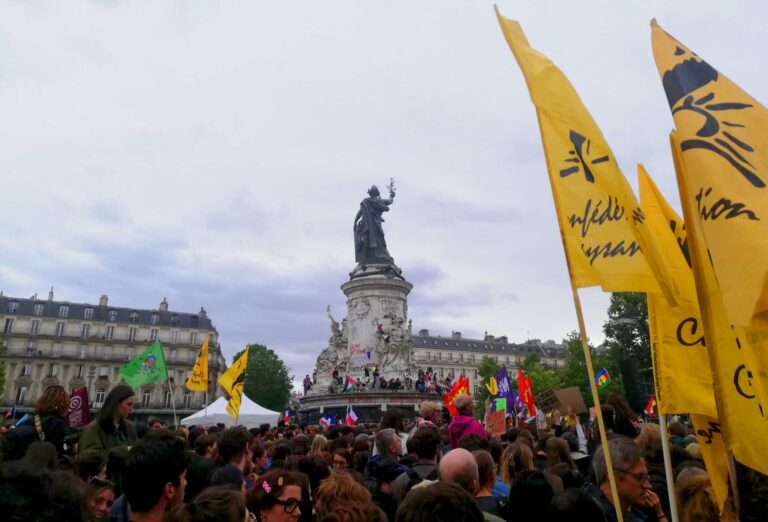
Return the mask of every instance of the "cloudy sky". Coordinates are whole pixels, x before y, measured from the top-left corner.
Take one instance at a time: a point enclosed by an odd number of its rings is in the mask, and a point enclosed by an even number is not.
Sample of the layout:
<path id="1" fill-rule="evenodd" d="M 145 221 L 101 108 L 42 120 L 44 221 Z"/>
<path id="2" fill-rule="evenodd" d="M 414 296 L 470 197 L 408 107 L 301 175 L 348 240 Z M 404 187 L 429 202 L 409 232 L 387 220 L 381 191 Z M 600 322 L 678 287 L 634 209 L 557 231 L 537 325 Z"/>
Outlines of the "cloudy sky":
<path id="1" fill-rule="evenodd" d="M 468 1 L 102 2 L 1 2 L 0 11 L 0 288 L 8 295 L 26 297 L 55 287 L 56 299 L 95 303 L 104 292 L 116 306 L 155 308 L 165 296 L 174 310 L 194 312 L 204 305 L 216 325 L 227 360 L 248 342 L 261 342 L 277 350 L 298 378 L 311 370 L 330 333 L 324 309 L 329 303 L 340 317 L 346 306 L 340 288 L 354 264 L 351 222 L 368 187 L 394 178 L 399 193 L 384 226 L 390 251 L 414 287 L 409 301 L 414 327 L 445 335 L 460 329 L 466 336 L 507 335 L 516 343 L 532 338 L 559 340 L 577 326 L 535 116 L 523 78 L 501 34 L 490 2 Z M 634 187 L 636 162 L 643 162 L 669 199 L 676 199 L 667 135 L 672 123 L 651 54 L 649 20 L 655 16 L 664 28 L 761 101 L 768 86 L 768 74 L 762 64 L 768 43 L 765 2 L 553 2 L 499 2 L 503 15 L 520 20 L 531 44 L 563 68 L 593 115 Z M 597 290 L 582 291 L 590 338 L 601 342 L 608 298 Z"/>

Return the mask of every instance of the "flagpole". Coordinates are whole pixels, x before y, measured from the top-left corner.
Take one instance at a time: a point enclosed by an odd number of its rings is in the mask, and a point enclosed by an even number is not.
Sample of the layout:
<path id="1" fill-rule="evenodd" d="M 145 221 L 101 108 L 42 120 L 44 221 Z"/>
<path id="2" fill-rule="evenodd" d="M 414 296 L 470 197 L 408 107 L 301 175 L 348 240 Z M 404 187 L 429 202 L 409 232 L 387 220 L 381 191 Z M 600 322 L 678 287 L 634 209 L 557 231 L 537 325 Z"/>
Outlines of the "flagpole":
<path id="1" fill-rule="evenodd" d="M 175 404 L 175 399 L 173 391 L 173 378 L 172 376 L 169 380 L 169 391 L 170 391 L 172 407 L 174 420 L 174 424 L 178 429 L 178 422 Z"/>
<path id="2" fill-rule="evenodd" d="M 678 522 L 678 516 L 675 490 L 673 480 L 674 476 L 671 461 L 671 455 L 669 443 L 669 437 L 667 429 L 666 415 L 659 412 L 659 416 L 663 456 L 669 501 L 670 511 L 672 522 Z"/>

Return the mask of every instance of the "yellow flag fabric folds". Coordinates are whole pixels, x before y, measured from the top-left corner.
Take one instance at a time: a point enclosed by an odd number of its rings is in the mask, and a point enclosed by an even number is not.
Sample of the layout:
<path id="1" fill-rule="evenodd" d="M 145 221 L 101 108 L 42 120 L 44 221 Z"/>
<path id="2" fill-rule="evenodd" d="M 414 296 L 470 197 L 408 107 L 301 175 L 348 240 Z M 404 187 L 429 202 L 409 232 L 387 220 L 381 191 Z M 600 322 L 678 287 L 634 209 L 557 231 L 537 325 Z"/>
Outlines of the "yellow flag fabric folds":
<path id="1" fill-rule="evenodd" d="M 756 394 L 763 404 L 768 404 L 768 115 L 765 107 L 662 29 L 653 21 L 652 26 L 652 43 L 654 56 L 676 127 L 687 172 L 693 174 L 687 178 L 689 189 L 685 196 L 701 229 L 703 245 L 708 253 L 728 320 L 739 338 L 741 355 L 751 375 L 744 374 L 744 381 L 751 380 L 749 395 Z"/>
<path id="2" fill-rule="evenodd" d="M 647 293 L 652 352 L 656 381 L 658 410 L 660 414 L 696 413 L 713 417 L 717 416 L 706 344 L 693 275 L 687 257 L 687 240 L 683 221 L 666 201 L 642 165 L 638 165 L 638 175 L 640 200 L 648 225 L 656 237 L 666 264 L 675 278 L 679 293 L 676 307 L 671 307 L 660 293 Z"/>
<path id="3" fill-rule="evenodd" d="M 727 447 L 738 461 L 764 474 L 768 474 L 768 461 L 764 458 L 768 451 L 768 429 L 762 408 L 752 387 L 750 368 L 745 360 L 743 344 L 729 322 L 723 300 L 705 243 L 690 183 L 689 167 L 683 156 L 679 138 L 674 131 L 670 137 L 679 191 L 686 223 L 687 239 L 704 329 L 720 423 L 719 427 Z"/>
<path id="4" fill-rule="evenodd" d="M 649 293 L 647 297 L 657 403 L 660 414 L 690 413 L 713 489 L 721 512 L 728 497 L 728 473 L 727 454 L 718 419 L 706 341 L 690 261 L 685 227 L 683 221 L 665 199 L 642 165 L 638 165 L 640 200 L 650 227 L 656 235 L 667 263 L 676 279 L 679 291 L 678 306 L 670 307 L 663 295 Z"/>
<path id="5" fill-rule="evenodd" d="M 193 368 L 192 373 L 186 382 L 187 389 L 191 391 L 208 391 L 208 345 L 209 341 L 207 337 L 202 346 L 195 364 Z"/>
<path id="6" fill-rule="evenodd" d="M 229 401 L 226 408 L 228 413 L 234 418 L 238 417 L 244 385 L 245 375 L 248 358 L 249 345 L 241 356 L 237 359 L 231 367 L 219 377 L 218 383 L 226 390 L 230 397 Z"/>
<path id="7" fill-rule="evenodd" d="M 497 12 L 503 33 L 525 77 L 538 117 L 559 224 L 566 252 L 573 286 L 577 288 L 599 285 L 604 291 L 662 291 L 673 304 L 676 292 L 674 282 L 664 267 L 656 264 L 655 241 L 647 230 L 643 214 L 604 137 L 567 78 L 549 59 L 530 47 L 518 22 L 504 18 Z"/>

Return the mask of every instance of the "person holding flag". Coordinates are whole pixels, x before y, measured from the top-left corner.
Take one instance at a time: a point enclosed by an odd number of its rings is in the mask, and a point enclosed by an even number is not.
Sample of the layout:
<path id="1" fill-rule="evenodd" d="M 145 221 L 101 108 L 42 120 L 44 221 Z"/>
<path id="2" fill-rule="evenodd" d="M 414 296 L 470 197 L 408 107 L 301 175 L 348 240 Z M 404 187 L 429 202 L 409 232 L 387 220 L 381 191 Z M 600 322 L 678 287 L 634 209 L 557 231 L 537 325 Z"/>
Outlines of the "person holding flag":
<path id="1" fill-rule="evenodd" d="M 241 403 L 241 398 L 243 391 L 250 345 L 246 349 L 230 368 L 220 376 L 218 381 L 221 386 L 226 390 L 230 397 L 226 410 L 233 418 L 237 420 Z"/>

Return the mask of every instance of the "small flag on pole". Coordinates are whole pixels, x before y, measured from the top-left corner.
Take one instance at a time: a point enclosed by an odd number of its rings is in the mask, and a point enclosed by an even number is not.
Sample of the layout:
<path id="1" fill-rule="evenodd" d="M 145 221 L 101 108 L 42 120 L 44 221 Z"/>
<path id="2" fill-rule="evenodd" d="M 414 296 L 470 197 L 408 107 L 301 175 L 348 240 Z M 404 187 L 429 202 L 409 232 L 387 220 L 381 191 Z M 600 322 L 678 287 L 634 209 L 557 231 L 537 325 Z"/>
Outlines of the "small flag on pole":
<path id="1" fill-rule="evenodd" d="M 326 427 L 330 426 L 331 423 L 330 423 L 329 419 L 324 416 L 318 420 L 319 425 Z"/>
<path id="2" fill-rule="evenodd" d="M 208 339 L 207 337 L 201 348 L 191 374 L 189 378 L 186 382 L 187 389 L 191 391 L 208 391 Z"/>
<path id="3" fill-rule="evenodd" d="M 4 419 L 13 418 L 15 417 L 16 409 L 16 405 L 14 404 L 6 413 L 4 416 Z"/>
<path id="4" fill-rule="evenodd" d="M 227 412 L 234 418 L 238 417 L 241 401 L 241 397 L 243 392 L 244 382 L 249 350 L 249 345 L 244 352 L 226 372 L 220 376 L 218 382 L 229 394 L 230 398 L 226 408 Z"/>
<path id="5" fill-rule="evenodd" d="M 599 391 L 606 386 L 611 382 L 610 376 L 606 368 L 603 368 L 598 374 L 595 379 L 596 379 L 596 383 Z"/>
<path id="6" fill-rule="evenodd" d="M 163 349 L 162 343 L 158 340 L 143 351 L 140 355 L 129 362 L 117 372 L 128 385 L 135 388 L 142 385 L 157 382 L 168 381 L 168 376 L 167 367 Z"/>
<path id="7" fill-rule="evenodd" d="M 354 387 L 359 382 L 348 375 L 346 375 L 346 380 L 344 388 L 344 392 L 351 391 Z"/>
<path id="8" fill-rule="evenodd" d="M 284 423 L 287 424 L 290 422 L 290 409 L 286 409 L 284 413 L 283 420 Z"/>
<path id="9" fill-rule="evenodd" d="M 655 409 L 657 405 L 655 396 L 651 396 L 647 406 L 645 407 L 644 412 L 647 416 L 656 416 Z"/>
<path id="10" fill-rule="evenodd" d="M 354 427 L 358 419 L 358 416 L 354 410 L 351 405 L 348 405 L 348 410 L 347 415 L 345 420 L 345 424 L 349 425 L 350 427 Z"/>

